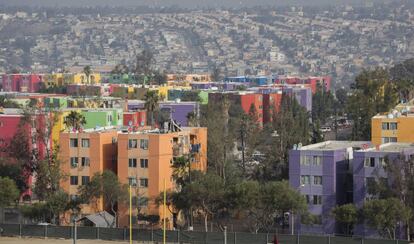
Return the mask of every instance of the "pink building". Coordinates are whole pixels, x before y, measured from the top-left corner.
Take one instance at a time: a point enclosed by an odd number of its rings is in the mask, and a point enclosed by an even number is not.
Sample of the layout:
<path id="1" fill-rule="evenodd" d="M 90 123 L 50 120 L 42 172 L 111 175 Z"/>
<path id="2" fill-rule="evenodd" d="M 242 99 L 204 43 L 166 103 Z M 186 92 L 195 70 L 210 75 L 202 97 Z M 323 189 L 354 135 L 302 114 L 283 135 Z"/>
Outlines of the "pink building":
<path id="1" fill-rule="evenodd" d="M 43 76 L 38 74 L 6 74 L 2 76 L 2 82 L 1 82 L 3 90 L 9 92 L 30 92 L 28 93 L 38 92 L 40 88 L 40 85 L 43 81 Z"/>

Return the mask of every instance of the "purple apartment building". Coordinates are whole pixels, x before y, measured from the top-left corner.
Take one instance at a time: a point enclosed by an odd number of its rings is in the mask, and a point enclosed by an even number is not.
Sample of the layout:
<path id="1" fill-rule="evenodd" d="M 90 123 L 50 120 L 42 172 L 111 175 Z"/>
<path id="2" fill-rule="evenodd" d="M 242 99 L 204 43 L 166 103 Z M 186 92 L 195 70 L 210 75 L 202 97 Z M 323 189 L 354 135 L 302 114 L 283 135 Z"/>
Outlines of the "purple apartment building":
<path id="1" fill-rule="evenodd" d="M 410 143 L 387 143 L 380 146 L 357 151 L 354 153 L 353 168 L 353 202 L 358 208 L 362 207 L 367 199 L 377 198 L 375 195 L 371 195 L 368 189 L 369 181 L 378 180 L 382 178 L 388 179 L 387 173 L 384 168 L 387 158 L 391 162 L 400 156 L 401 156 L 407 159 L 413 155 L 414 155 L 414 144 Z M 359 224 L 354 229 L 354 234 L 356 235 L 372 237 L 378 237 L 377 231 L 370 228 L 363 224 Z M 405 228 L 401 227 L 401 229 L 397 235 L 398 238 L 402 239 L 406 238 Z"/>
<path id="2" fill-rule="evenodd" d="M 172 119 L 182 126 L 188 126 L 188 122 L 187 115 L 191 112 L 195 112 L 193 113 L 199 114 L 199 103 L 197 102 L 179 102 L 170 101 L 166 102 L 161 102 L 159 103 L 160 111 L 163 112 L 169 113 Z M 129 100 L 128 103 L 128 109 L 129 111 L 133 111 L 137 110 L 144 109 L 145 101 L 139 100 Z"/>
<path id="3" fill-rule="evenodd" d="M 352 202 L 352 187 L 351 162 L 354 157 L 353 153 L 357 150 L 369 147 L 370 142 L 358 141 L 327 141 L 291 150 L 289 154 L 289 182 L 292 187 L 300 192 L 304 196 L 309 207 L 309 212 L 318 217 L 317 223 L 310 225 L 301 224 L 300 220 L 300 216 L 295 216 L 294 233 L 310 233 L 333 234 L 337 232 L 337 227 L 335 221 L 331 215 L 331 211 L 335 206 Z"/>

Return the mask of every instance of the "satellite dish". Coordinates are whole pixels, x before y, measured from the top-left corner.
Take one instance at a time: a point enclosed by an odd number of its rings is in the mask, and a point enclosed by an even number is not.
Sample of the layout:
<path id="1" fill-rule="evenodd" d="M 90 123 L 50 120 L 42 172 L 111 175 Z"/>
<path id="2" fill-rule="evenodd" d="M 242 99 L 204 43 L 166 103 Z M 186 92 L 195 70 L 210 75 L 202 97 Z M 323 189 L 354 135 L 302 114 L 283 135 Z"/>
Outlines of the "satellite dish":
<path id="1" fill-rule="evenodd" d="M 300 149 L 302 147 L 302 143 L 299 143 L 298 145 L 298 149 Z"/>
<path id="2" fill-rule="evenodd" d="M 130 120 L 129 119 L 128 125 L 131 126 L 132 126 L 133 122 Z"/>
<path id="3" fill-rule="evenodd" d="M 144 121 L 142 120 L 140 124 L 142 126 L 144 126 Z"/>

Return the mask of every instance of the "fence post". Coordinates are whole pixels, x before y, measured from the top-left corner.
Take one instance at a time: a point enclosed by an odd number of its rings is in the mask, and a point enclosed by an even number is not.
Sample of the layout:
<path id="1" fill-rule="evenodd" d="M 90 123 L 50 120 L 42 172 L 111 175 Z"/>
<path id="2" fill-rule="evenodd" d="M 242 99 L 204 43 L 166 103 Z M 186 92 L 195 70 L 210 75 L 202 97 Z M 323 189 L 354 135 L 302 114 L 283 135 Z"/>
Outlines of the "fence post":
<path id="1" fill-rule="evenodd" d="M 269 243 L 269 233 L 267 233 L 266 236 L 266 244 Z"/>
<path id="2" fill-rule="evenodd" d="M 236 238 L 237 238 L 236 233 L 235 231 L 234 233 L 234 244 L 236 244 L 237 243 Z"/>
<path id="3" fill-rule="evenodd" d="M 126 240 L 126 228 L 124 228 L 123 231 L 123 240 Z"/>
<path id="4" fill-rule="evenodd" d="M 47 239 L 48 231 L 48 226 L 47 225 L 43 226 L 45 227 L 44 232 L 44 238 Z"/>
<path id="5" fill-rule="evenodd" d="M 177 243 L 179 244 L 180 242 L 180 231 L 178 228 L 177 235 Z"/>
<path id="6" fill-rule="evenodd" d="M 98 226 L 96 229 L 96 239 L 100 239 L 100 229 Z"/>
<path id="7" fill-rule="evenodd" d="M 224 226 L 224 244 L 227 244 L 227 226 Z"/>
<path id="8" fill-rule="evenodd" d="M 364 237 L 361 237 L 361 244 L 364 244 Z"/>
<path id="9" fill-rule="evenodd" d="M 331 244 L 331 237 L 332 236 L 328 235 L 328 244 Z"/>
<path id="10" fill-rule="evenodd" d="M 297 244 L 300 244 L 300 238 L 299 231 L 296 236 L 297 236 L 296 241 Z"/>
<path id="11" fill-rule="evenodd" d="M 151 242 L 155 241 L 154 240 L 154 235 L 152 227 L 151 229 Z"/>
<path id="12" fill-rule="evenodd" d="M 20 222 L 19 227 L 19 235 L 21 239 L 22 236 L 22 225 Z"/>

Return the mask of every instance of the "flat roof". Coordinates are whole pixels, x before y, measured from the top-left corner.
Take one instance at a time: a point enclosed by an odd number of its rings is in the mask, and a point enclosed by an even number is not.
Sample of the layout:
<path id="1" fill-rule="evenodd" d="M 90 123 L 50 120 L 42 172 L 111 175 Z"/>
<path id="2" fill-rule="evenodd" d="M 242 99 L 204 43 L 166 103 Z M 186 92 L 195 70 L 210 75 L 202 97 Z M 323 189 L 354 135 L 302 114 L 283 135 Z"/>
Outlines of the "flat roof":
<path id="1" fill-rule="evenodd" d="M 407 149 L 411 149 L 414 150 L 414 143 L 391 143 L 393 142 L 389 143 L 383 144 L 382 145 L 375 147 L 371 147 L 367 149 L 364 149 L 358 151 L 365 152 L 402 152 Z"/>
<path id="2" fill-rule="evenodd" d="M 297 150 L 322 150 L 320 151 L 329 150 L 336 150 L 348 148 L 353 147 L 361 148 L 365 146 L 366 147 L 372 146 L 370 141 L 324 141 L 326 142 L 322 142 L 305 146 L 304 146 Z"/>

